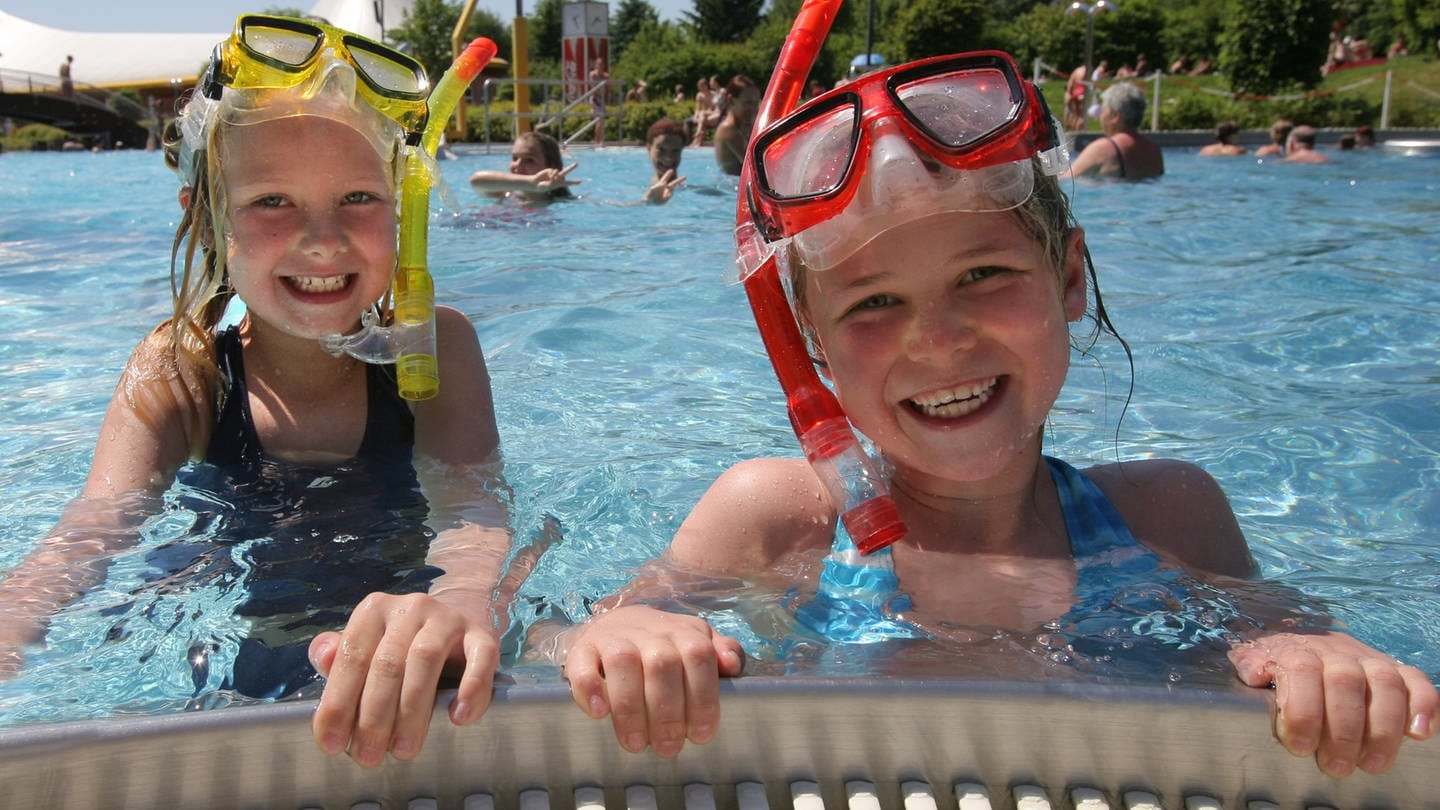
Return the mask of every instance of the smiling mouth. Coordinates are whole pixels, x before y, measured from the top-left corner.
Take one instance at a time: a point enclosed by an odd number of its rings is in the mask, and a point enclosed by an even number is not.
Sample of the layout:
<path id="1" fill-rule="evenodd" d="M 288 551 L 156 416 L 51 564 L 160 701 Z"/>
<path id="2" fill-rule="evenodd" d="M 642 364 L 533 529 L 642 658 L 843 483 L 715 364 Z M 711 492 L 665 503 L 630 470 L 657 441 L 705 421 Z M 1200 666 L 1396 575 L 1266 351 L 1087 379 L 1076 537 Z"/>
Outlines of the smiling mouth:
<path id="1" fill-rule="evenodd" d="M 913 410 L 922 415 L 933 418 L 952 419 L 968 415 L 983 406 L 995 394 L 999 377 L 993 377 L 986 380 L 972 384 L 926 393 L 907 400 L 906 404 Z"/>
<path id="2" fill-rule="evenodd" d="M 286 277 L 286 282 L 302 293 L 312 294 L 331 293 L 345 289 L 350 283 L 352 276 L 348 274 L 329 276 L 294 276 Z"/>

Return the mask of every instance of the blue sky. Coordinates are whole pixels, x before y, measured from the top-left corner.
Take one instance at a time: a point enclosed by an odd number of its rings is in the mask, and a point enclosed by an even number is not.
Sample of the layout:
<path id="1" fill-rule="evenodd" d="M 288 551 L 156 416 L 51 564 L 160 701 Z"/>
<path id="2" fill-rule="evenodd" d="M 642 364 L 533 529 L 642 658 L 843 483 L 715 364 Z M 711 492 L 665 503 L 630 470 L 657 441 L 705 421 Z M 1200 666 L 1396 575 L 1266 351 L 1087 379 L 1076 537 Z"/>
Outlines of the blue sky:
<path id="1" fill-rule="evenodd" d="M 138 0 L 119 2 L 115 0 L 0 0 L 0 10 L 38 24 L 74 31 L 101 32 L 153 32 L 220 33 L 228 32 L 239 14 L 275 7 L 310 8 L 314 0 Z M 650 0 L 663 19 L 678 20 L 685 13 L 693 10 L 692 0 Z M 488 10 L 507 20 L 514 15 L 515 3 L 511 0 L 479 0 L 476 7 Z M 526 13 L 533 11 L 536 0 L 522 0 Z M 611 0 L 611 11 L 618 7 L 618 2 Z"/>

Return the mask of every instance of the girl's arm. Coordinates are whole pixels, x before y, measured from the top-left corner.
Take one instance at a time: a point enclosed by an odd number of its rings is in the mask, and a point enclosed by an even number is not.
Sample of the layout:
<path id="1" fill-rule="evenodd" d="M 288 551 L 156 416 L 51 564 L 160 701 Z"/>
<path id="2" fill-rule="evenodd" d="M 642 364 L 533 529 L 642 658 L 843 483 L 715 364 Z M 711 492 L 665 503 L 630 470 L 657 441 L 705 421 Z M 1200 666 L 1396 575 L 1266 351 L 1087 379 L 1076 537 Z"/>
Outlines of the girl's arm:
<path id="1" fill-rule="evenodd" d="M 428 726 L 440 677 L 447 668 L 461 673 L 458 693 L 450 708 L 451 721 L 462 725 L 480 717 L 488 707 L 509 600 L 520 582 L 502 579 L 511 547 L 511 531 L 488 373 L 474 328 L 462 313 L 443 306 L 436 311 L 440 396 L 416 404 L 416 470 L 430 507 L 429 523 L 436 532 L 426 562 L 443 570 L 425 595 L 370 594 L 355 610 L 342 633 L 323 633 L 311 643 L 311 661 L 329 679 L 312 725 L 318 744 L 331 754 L 346 750 L 364 766 L 382 765 L 387 751 L 404 760 L 419 755 Z M 524 569 L 545 549 L 537 544 L 515 567 Z"/>
<path id="2" fill-rule="evenodd" d="M 661 757 L 677 756 L 687 738 L 698 745 L 711 739 L 719 721 L 718 678 L 739 676 L 745 655 L 737 640 L 718 633 L 700 618 L 654 607 L 676 605 L 678 596 L 695 593 L 717 577 L 743 577 L 768 570 L 781 554 L 810 546 L 827 546 L 836 519 L 821 485 L 803 459 L 755 459 L 730 468 L 709 488 L 676 534 L 663 558 L 647 567 L 616 596 L 599 604 L 594 616 L 580 626 L 556 634 L 548 640 L 550 658 L 563 665 L 577 705 L 594 719 L 610 715 L 617 739 L 628 751 L 639 752 L 650 746 Z"/>
<path id="3" fill-rule="evenodd" d="M 577 167 L 579 163 L 573 163 L 560 169 L 546 168 L 533 175 L 522 175 L 501 171 L 483 170 L 473 173 L 470 179 L 471 186 L 476 192 L 498 197 L 513 192 L 536 198 L 548 197 L 552 191 L 576 185 L 582 181 L 568 178 L 568 174 Z"/>
<path id="4" fill-rule="evenodd" d="M 19 673 L 24 647 L 42 640 L 51 616 L 102 580 L 111 556 L 136 542 L 136 528 L 153 512 L 154 496 L 169 486 L 177 469 L 188 458 L 190 443 L 199 441 L 196 431 L 200 417 L 190 390 L 179 372 L 163 326 L 147 337 L 130 357 L 104 417 L 84 492 L 68 505 L 57 524 L 26 558 L 0 580 L 0 679 Z"/>
<path id="5" fill-rule="evenodd" d="M 1250 632 L 1229 653 L 1240 680 L 1251 687 L 1276 689 L 1276 735 L 1289 751 L 1300 756 L 1314 756 L 1321 770 L 1334 777 L 1344 777 L 1357 768 L 1376 774 L 1389 769 L 1406 735 L 1419 741 L 1434 735 L 1440 696 L 1424 673 L 1329 627 L 1297 631 L 1264 629 Z M 1091 474 L 1124 516 L 1137 538 L 1196 572 L 1248 579 L 1257 573 L 1235 516 L 1218 484 L 1200 468 L 1177 461 L 1156 460 L 1095 468 Z"/>

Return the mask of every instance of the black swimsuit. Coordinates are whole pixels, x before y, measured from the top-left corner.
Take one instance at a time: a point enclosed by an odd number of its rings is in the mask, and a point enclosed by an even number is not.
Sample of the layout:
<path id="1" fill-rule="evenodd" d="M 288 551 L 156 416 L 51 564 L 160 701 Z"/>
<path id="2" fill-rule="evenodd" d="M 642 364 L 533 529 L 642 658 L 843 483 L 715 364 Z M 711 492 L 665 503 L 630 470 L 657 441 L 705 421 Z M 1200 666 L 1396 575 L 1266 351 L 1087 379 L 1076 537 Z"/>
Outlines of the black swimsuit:
<path id="1" fill-rule="evenodd" d="M 357 456 L 327 468 L 289 463 L 266 456 L 255 429 L 249 405 L 239 332 L 234 326 L 216 337 L 216 354 L 226 385 L 204 463 L 187 465 L 178 473 L 174 504 L 195 515 L 194 525 L 183 537 L 149 551 L 148 561 L 158 571 L 148 585 L 156 594 L 196 593 L 208 587 L 243 594 L 234 614 L 245 619 L 249 627 L 243 639 L 198 637 L 191 641 L 218 651 L 240 644 L 220 686 L 251 697 L 274 698 L 290 694 L 317 678 L 306 657 L 308 642 L 319 630 L 341 628 L 356 605 L 370 592 L 424 593 L 440 571 L 424 562 L 433 533 L 424 522 L 429 510 L 411 462 L 415 419 L 397 391 L 391 366 L 367 365 L 367 417 L 365 434 Z M 196 673 L 197 694 L 204 690 Z"/>
<path id="2" fill-rule="evenodd" d="M 1127 173 L 1126 171 L 1123 153 L 1120 146 L 1111 136 L 1105 135 L 1104 137 L 1114 148 L 1116 152 L 1116 158 L 1119 165 L 1119 172 L 1118 177 L 1125 178 Z"/>
<path id="3" fill-rule="evenodd" d="M 242 345 L 238 327 L 232 326 L 218 336 L 216 343 L 216 355 L 226 386 L 205 461 L 216 466 L 256 465 L 264 455 L 250 411 L 243 359 Z M 397 392 L 393 365 L 366 365 L 367 397 L 367 425 L 362 443 L 356 455 L 356 459 L 409 461 L 414 440 L 414 417 Z"/>

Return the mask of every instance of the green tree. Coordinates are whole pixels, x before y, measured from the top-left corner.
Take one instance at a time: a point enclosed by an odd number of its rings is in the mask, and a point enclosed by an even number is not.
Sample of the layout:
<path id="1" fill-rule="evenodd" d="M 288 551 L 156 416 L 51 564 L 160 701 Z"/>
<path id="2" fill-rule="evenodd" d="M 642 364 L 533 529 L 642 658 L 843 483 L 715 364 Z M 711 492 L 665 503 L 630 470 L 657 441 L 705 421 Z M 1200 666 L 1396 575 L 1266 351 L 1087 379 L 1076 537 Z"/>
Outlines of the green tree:
<path id="1" fill-rule="evenodd" d="M 649 26 L 660 25 L 659 12 L 646 0 L 623 0 L 612 16 L 610 24 L 610 50 L 613 58 L 617 60 L 622 57 L 624 52 L 640 31 Z"/>
<path id="2" fill-rule="evenodd" d="M 443 0 L 417 0 L 400 25 L 387 33 L 390 39 L 405 46 L 406 50 L 424 65 L 433 83 L 449 67 L 454 58 L 451 37 L 461 12 L 461 5 Z M 507 60 L 511 49 L 508 27 L 493 13 L 478 9 L 473 13 L 466 31 L 466 40 L 482 35 L 494 40 L 499 48 L 499 55 Z"/>
<path id="3" fill-rule="evenodd" d="M 907 61 L 931 56 L 986 48 L 993 44 L 986 32 L 989 15 L 989 0 L 913 0 L 898 15 L 894 40 L 902 50 L 897 54 L 886 54 L 892 62 Z"/>
<path id="4" fill-rule="evenodd" d="M 1268 94 L 1296 85 L 1306 88 L 1314 87 L 1322 81 L 1319 69 L 1325 59 L 1332 20 L 1330 0 L 1234 0 L 1229 7 L 1225 27 L 1220 38 L 1219 69 L 1228 77 L 1233 91 Z"/>
<path id="5" fill-rule="evenodd" d="M 692 26 L 700 40 L 717 43 L 742 43 L 761 22 L 761 11 L 765 0 L 693 0 L 694 11 L 685 14 L 686 21 Z"/>
<path id="6" fill-rule="evenodd" d="M 1183 57 L 1193 62 L 1209 57 L 1214 57 L 1218 52 L 1218 43 L 1228 12 L 1228 0 L 1164 0 L 1161 9 L 1164 25 L 1162 39 L 1165 51 L 1158 59 L 1151 55 L 1151 59 L 1158 68 L 1165 69 L 1175 60 Z"/>
<path id="7" fill-rule="evenodd" d="M 528 31 L 530 52 L 534 59 L 557 64 L 561 61 L 563 32 L 561 0 L 538 0 L 533 14 L 529 16 Z"/>

